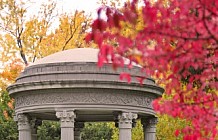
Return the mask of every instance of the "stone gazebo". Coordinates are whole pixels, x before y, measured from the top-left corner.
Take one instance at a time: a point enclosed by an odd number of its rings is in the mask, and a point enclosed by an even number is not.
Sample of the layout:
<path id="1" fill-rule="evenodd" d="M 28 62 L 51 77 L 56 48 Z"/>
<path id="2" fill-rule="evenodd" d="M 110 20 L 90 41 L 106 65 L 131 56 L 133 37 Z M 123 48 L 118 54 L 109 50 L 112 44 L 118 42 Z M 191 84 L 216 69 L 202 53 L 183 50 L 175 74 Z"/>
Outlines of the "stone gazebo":
<path id="1" fill-rule="evenodd" d="M 155 140 L 155 127 L 157 120 L 151 104 L 154 99 L 162 95 L 163 89 L 156 85 L 153 79 L 147 78 L 142 86 L 137 82 L 136 78 L 141 75 L 139 67 L 135 66 L 130 70 L 127 68 L 117 69 L 116 71 L 108 64 L 99 69 L 97 66 L 97 60 L 98 50 L 89 48 L 80 48 L 63 51 L 53 54 L 37 61 L 26 68 L 17 79 L 15 83 L 8 87 L 9 95 L 15 99 L 15 119 L 18 124 L 19 136 L 19 140 L 37 140 L 36 131 L 37 123 L 41 120 L 60 120 L 61 126 L 61 140 L 80 140 L 80 130 L 82 129 L 84 122 L 97 122 L 114 121 L 119 130 L 119 140 L 131 140 L 131 130 L 135 123 L 136 119 L 141 119 L 144 129 L 145 140 Z M 119 74 L 124 71 L 129 73 L 133 76 L 130 84 L 119 80 Z"/>

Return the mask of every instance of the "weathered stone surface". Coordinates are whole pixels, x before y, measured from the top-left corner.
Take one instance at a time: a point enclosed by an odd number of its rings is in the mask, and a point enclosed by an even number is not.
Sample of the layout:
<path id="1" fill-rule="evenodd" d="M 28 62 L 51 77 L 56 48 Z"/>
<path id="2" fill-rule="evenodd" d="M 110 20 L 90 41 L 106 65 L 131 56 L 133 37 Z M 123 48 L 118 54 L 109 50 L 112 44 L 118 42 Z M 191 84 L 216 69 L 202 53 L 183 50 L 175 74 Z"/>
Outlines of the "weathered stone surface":
<path id="1" fill-rule="evenodd" d="M 64 110 L 62 111 L 57 111 L 56 114 L 57 118 L 61 119 L 60 120 L 61 128 L 61 140 L 74 140 L 74 124 L 76 116 L 77 115 L 73 112 L 75 111 Z"/>
<path id="2" fill-rule="evenodd" d="M 96 89 L 78 90 L 74 90 L 72 89 L 73 92 L 66 92 L 66 91 L 62 93 L 60 92 L 54 91 L 51 93 L 46 93 L 28 94 L 30 95 L 23 94 L 22 96 L 18 96 L 14 99 L 16 100 L 15 107 L 18 108 L 37 105 L 36 106 L 48 104 L 75 104 L 79 103 L 84 104 L 89 104 L 93 103 L 98 104 L 120 105 L 137 106 L 143 107 L 152 108 L 151 104 L 154 98 L 155 97 L 151 97 L 140 94 L 128 93 L 120 93 L 115 90 L 116 91 L 111 90 L 111 92 L 106 90 L 101 90 L 101 92 L 97 91 L 94 90 Z"/>
<path id="3" fill-rule="evenodd" d="M 138 115 L 134 113 L 130 112 L 122 112 L 122 113 L 118 115 L 119 125 L 119 140 L 129 140 L 133 139 L 131 137 L 131 132 L 133 120 L 137 119 Z"/>
<path id="4" fill-rule="evenodd" d="M 26 68 L 17 79 L 15 83 L 7 88 L 11 97 L 15 98 L 15 114 L 25 114 L 30 118 L 55 120 L 60 119 L 62 127 L 62 140 L 74 139 L 74 119 L 79 122 L 94 121 L 114 121 L 114 114 L 121 111 L 125 117 L 125 112 L 133 113 L 137 116 L 144 117 L 156 115 L 152 108 L 152 101 L 156 98 L 162 95 L 164 90 L 156 85 L 154 80 L 150 78 L 146 78 L 141 86 L 136 78 L 147 76 L 141 73 L 140 66 L 134 65 L 132 69 L 128 69 L 127 66 L 114 70 L 110 63 L 100 68 L 97 67 L 97 58 L 98 50 L 89 48 L 78 49 L 74 49 L 61 52 L 51 55 L 37 61 Z M 132 119 L 136 119 L 132 116 L 128 125 L 128 131 L 125 127 L 121 130 L 121 140 L 131 139 L 131 135 Z M 119 74 L 122 72 L 126 72 L 132 75 L 132 80 L 130 84 L 125 81 L 120 81 Z M 23 137 L 31 137 L 30 128 L 24 133 L 20 128 L 20 134 L 28 135 Z M 22 123 L 22 127 L 25 127 L 20 118 L 19 126 Z M 125 64 L 128 64 L 128 60 L 125 60 Z M 120 127 L 122 122 L 120 117 Z M 76 138 L 80 138 L 79 133 Z M 126 138 L 125 133 L 129 133 Z"/>
<path id="5" fill-rule="evenodd" d="M 28 116 L 23 114 L 19 113 L 21 114 L 16 114 L 16 117 L 15 115 L 14 120 L 18 123 L 19 139 L 20 140 L 30 140 L 32 139 L 31 132 L 31 126 L 29 118 L 27 117 Z"/>

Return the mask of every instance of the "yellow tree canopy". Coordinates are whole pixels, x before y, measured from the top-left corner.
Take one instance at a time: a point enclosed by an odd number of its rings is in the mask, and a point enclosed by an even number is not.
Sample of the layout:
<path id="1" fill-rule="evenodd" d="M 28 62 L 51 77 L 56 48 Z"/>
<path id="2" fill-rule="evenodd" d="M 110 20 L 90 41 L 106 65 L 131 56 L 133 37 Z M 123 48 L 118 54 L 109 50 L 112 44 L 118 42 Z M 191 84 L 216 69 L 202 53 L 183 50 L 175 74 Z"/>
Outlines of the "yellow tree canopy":
<path id="1" fill-rule="evenodd" d="M 76 47 L 84 47 L 88 45 L 85 43 L 84 38 L 85 34 L 90 27 L 90 16 L 86 15 L 83 11 L 75 11 L 75 13 L 65 13 L 59 14 L 54 1 L 50 0 L 46 5 L 44 2 L 36 15 L 29 15 L 28 11 L 32 3 L 29 1 L 22 2 L 17 0 L 5 0 L 0 2 L 0 13 L 1 11 L 0 20 L 0 49 L 1 63 L 7 62 L 13 58 L 21 58 L 23 62 L 27 65 L 31 62 L 33 62 L 37 59 L 43 57 L 52 53 Z"/>

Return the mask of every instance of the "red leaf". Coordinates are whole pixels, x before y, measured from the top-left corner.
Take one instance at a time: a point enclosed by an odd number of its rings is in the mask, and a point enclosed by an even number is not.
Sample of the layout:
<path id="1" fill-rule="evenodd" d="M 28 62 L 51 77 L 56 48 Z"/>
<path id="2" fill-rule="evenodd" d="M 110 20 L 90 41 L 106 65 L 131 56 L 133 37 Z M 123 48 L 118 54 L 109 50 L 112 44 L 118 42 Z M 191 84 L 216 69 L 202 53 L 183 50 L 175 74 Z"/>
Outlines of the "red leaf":
<path id="1" fill-rule="evenodd" d="M 181 132 L 177 129 L 174 134 L 175 134 L 176 137 L 178 137 L 178 136 L 180 133 Z"/>
<path id="2" fill-rule="evenodd" d="M 85 41 L 88 43 L 93 40 L 93 33 L 88 33 L 85 37 Z"/>
<path id="3" fill-rule="evenodd" d="M 105 21 L 99 18 L 100 19 L 97 19 L 93 22 L 92 27 L 93 30 L 98 30 L 102 31 L 106 29 L 107 27 L 107 25 Z"/>
<path id="4" fill-rule="evenodd" d="M 105 59 L 104 57 L 100 56 L 98 58 L 98 67 L 102 67 L 104 65 Z"/>
<path id="5" fill-rule="evenodd" d="M 145 77 L 137 77 L 137 81 L 141 84 L 139 85 L 143 85 L 143 81 L 145 80 Z"/>
<path id="6" fill-rule="evenodd" d="M 123 73 L 120 74 L 120 80 L 126 80 L 129 84 L 131 81 L 131 75 L 128 73 L 123 72 Z"/>

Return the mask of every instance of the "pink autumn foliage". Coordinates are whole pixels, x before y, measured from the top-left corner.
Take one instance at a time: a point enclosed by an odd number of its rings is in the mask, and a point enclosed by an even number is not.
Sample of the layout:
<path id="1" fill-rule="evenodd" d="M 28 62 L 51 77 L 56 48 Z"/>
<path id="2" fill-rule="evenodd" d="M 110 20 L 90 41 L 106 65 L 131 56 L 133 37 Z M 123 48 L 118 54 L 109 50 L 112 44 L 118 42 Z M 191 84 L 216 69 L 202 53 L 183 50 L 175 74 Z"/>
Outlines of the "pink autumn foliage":
<path id="1" fill-rule="evenodd" d="M 156 111 L 161 114 L 167 114 L 174 117 L 178 117 L 189 120 L 193 126 L 188 126 L 182 130 L 177 130 L 174 135 L 178 136 L 180 132 L 184 134 L 183 140 L 196 140 L 207 139 L 214 140 L 218 133 L 218 95 L 217 91 L 218 87 L 218 6 L 218 0 L 169 0 L 169 4 L 164 6 L 162 1 L 158 0 L 155 4 L 151 4 L 148 0 L 144 0 L 144 6 L 137 5 L 138 1 L 135 0 L 130 3 L 126 3 L 122 10 L 115 9 L 111 7 L 101 7 L 98 12 L 99 16 L 93 23 L 92 28 L 92 32 L 86 37 L 87 41 L 93 40 L 100 47 L 99 60 L 99 67 L 110 61 L 116 66 L 124 66 L 121 60 L 124 56 L 130 60 L 143 66 L 141 70 L 158 78 L 161 78 L 161 82 L 165 85 L 165 93 L 173 98 L 167 99 L 159 98 L 153 102 L 153 106 Z M 137 8 L 141 8 L 143 15 L 143 20 L 146 26 L 141 30 L 132 38 L 125 37 L 119 30 L 123 28 L 120 23 L 124 21 L 134 26 L 137 22 L 138 15 Z M 130 82 L 131 78 L 129 74 L 125 73 L 119 77 Z M 133 58 L 136 49 L 140 56 L 140 60 Z M 149 41 L 151 40 L 156 41 L 155 46 L 151 49 Z M 105 11 L 107 18 L 102 19 L 100 15 Z M 116 41 L 116 46 L 111 45 L 110 41 Z M 111 32 L 111 28 L 118 30 L 117 32 Z M 116 56 L 122 56 L 118 60 Z M 139 79 L 141 84 L 143 79 Z"/>

